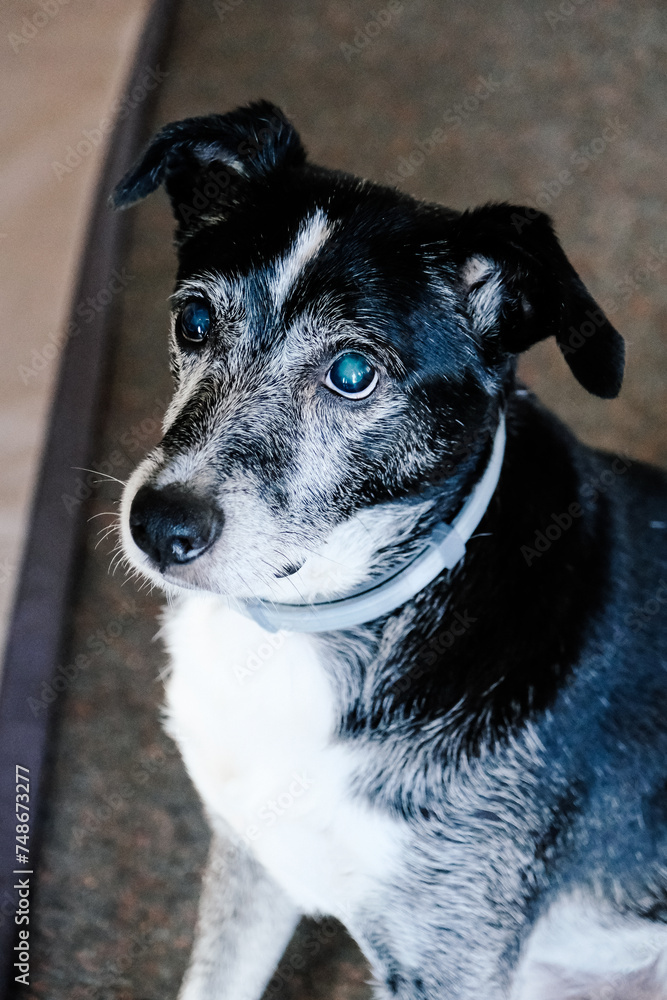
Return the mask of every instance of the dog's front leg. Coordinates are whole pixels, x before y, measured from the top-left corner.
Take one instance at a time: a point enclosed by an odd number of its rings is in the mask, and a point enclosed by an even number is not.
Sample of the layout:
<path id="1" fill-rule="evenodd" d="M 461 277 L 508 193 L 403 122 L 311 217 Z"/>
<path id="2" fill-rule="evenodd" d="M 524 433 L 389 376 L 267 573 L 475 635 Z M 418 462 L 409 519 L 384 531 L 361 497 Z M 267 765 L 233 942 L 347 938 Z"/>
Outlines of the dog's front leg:
<path id="1" fill-rule="evenodd" d="M 292 935 L 299 917 L 298 911 L 284 893 L 246 848 L 214 831 L 199 911 L 197 934 L 190 964 L 178 1000 L 259 1000 L 277 965 Z"/>

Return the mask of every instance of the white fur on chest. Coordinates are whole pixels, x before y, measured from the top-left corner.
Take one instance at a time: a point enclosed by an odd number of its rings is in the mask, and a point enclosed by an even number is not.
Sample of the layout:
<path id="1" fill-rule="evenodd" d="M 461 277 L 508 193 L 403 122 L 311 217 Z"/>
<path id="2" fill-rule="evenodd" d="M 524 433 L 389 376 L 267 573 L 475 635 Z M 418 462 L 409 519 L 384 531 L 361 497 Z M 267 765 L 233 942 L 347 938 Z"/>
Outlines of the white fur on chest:
<path id="1" fill-rule="evenodd" d="M 178 743 L 190 775 L 211 817 L 220 816 L 233 826 L 264 865 L 305 912 L 326 912 L 343 917 L 390 879 L 401 841 L 400 826 L 350 797 L 350 781 L 356 764 L 351 753 L 335 740 L 335 708 L 333 690 L 310 636 L 291 633 L 269 634 L 213 596 L 195 594 L 167 613 L 164 633 L 173 668 L 166 686 L 168 729 Z"/>

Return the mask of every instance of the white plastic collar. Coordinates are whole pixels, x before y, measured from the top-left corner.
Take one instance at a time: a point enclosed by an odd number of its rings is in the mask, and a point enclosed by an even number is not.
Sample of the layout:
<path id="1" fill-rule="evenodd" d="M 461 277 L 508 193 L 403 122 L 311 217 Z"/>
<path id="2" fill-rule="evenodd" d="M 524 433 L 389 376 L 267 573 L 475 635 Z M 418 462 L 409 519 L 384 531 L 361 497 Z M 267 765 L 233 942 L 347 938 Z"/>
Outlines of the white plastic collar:
<path id="1" fill-rule="evenodd" d="M 409 564 L 390 578 L 361 593 L 328 602 L 301 605 L 278 604 L 258 599 L 241 601 L 237 609 L 255 621 L 267 631 L 324 632 L 363 624 L 385 615 L 407 603 L 446 569 L 453 569 L 465 555 L 466 544 L 483 518 L 497 486 L 503 461 L 506 441 L 505 416 L 501 414 L 487 468 L 452 523 L 440 522 L 434 528 L 425 549 Z"/>

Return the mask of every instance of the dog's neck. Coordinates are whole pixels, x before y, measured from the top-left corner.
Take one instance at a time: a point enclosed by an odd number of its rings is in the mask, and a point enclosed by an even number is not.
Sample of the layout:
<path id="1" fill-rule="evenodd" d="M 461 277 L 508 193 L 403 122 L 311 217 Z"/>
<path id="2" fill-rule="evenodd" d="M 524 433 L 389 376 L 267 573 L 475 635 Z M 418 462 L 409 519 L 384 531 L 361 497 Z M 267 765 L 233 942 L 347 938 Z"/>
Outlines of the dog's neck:
<path id="1" fill-rule="evenodd" d="M 258 599 L 242 601 L 238 609 L 268 631 L 325 632 L 361 625 L 382 617 L 403 606 L 417 595 L 445 570 L 452 570 L 465 557 L 466 545 L 484 516 L 498 483 L 503 461 L 506 440 L 505 417 L 501 413 L 490 456 L 484 471 L 473 487 L 462 507 L 451 523 L 440 521 L 435 525 L 422 550 L 405 566 L 365 590 L 328 602 L 305 604 L 281 604 Z"/>
<path id="2" fill-rule="evenodd" d="M 369 770 L 363 786 L 373 801 L 425 815 L 444 785 L 443 768 L 491 751 L 552 703 L 569 684 L 586 649 L 610 664 L 614 620 L 627 612 L 622 574 L 613 551 L 613 533 L 621 527 L 615 521 L 613 492 L 625 489 L 621 472 L 612 487 L 605 484 L 613 457 L 584 448 L 562 424 L 528 395 L 515 393 L 508 401 L 508 440 L 500 483 L 484 519 L 467 546 L 466 557 L 452 574 L 443 574 L 397 614 L 365 628 L 318 636 L 323 658 L 341 700 L 339 731 L 343 739 L 367 739 L 384 747 L 376 771 Z M 427 730 L 437 745 L 437 759 L 432 758 L 433 741 L 407 737 Z M 603 611 L 614 593 L 612 612 Z M 425 778 L 415 787 L 416 772 Z"/>

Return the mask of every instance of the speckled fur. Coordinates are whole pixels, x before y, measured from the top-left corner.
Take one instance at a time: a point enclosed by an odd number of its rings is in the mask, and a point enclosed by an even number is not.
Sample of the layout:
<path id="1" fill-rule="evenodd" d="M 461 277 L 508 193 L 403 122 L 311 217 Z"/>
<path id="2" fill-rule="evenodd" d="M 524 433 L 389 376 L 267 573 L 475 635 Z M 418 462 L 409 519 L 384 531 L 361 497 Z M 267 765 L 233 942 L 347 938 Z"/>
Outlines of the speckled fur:
<path id="1" fill-rule="evenodd" d="M 206 806 L 214 836 L 197 941 L 181 1000 L 258 1000 L 300 912 L 333 913 L 344 921 L 369 958 L 383 1000 L 627 1000 L 667 998 L 667 645 L 658 614 L 642 623 L 631 610 L 658 601 L 667 573 L 666 478 L 654 470 L 585 449 L 514 381 L 516 354 L 553 334 L 576 378 L 590 391 L 609 398 L 621 388 L 623 344 L 570 267 L 545 216 L 498 204 L 463 214 L 418 202 L 392 190 L 308 164 L 297 134 L 278 109 L 263 102 L 235 112 L 166 126 L 114 195 L 123 207 L 165 183 L 178 224 L 179 268 L 170 345 L 176 388 L 161 443 L 132 476 L 122 501 L 123 542 L 128 561 L 175 599 L 164 626 L 173 669 L 167 685 L 167 723 Z M 302 602 L 348 594 L 411 555 L 436 519 L 453 516 L 484 468 L 501 408 L 507 412 L 508 443 L 499 487 L 462 563 L 385 618 L 335 634 L 269 636 L 235 610 L 235 599 L 253 596 Z M 159 489 L 175 483 L 224 512 L 224 529 L 215 544 L 193 562 L 160 570 L 134 542 L 128 520 L 138 488 L 148 483 Z M 339 351 L 362 351 L 380 372 L 377 390 L 361 402 L 342 400 L 327 390 L 323 377 Z M 179 336 L 179 312 L 194 295 L 211 303 L 214 331 L 195 349 Z"/>

